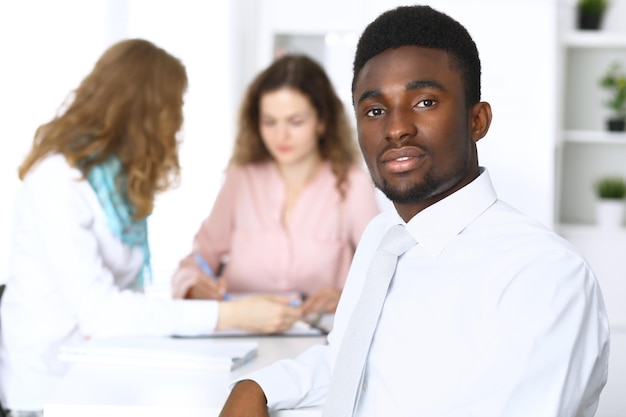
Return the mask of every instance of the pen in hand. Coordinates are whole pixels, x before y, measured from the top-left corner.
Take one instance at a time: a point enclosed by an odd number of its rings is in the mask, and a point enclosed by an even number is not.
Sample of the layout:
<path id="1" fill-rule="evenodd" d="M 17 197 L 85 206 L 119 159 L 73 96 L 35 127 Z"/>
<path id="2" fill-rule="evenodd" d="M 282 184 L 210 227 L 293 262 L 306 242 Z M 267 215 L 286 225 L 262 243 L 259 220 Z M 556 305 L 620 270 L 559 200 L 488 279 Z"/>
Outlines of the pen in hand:
<path id="1" fill-rule="evenodd" d="M 195 260 L 198 265 L 202 270 L 205 275 L 214 280 L 217 281 L 217 277 L 210 266 L 198 252 L 194 252 L 193 255 Z M 222 297 L 223 297 L 224 300 L 228 300 L 230 298 L 228 293 L 224 293 Z"/>

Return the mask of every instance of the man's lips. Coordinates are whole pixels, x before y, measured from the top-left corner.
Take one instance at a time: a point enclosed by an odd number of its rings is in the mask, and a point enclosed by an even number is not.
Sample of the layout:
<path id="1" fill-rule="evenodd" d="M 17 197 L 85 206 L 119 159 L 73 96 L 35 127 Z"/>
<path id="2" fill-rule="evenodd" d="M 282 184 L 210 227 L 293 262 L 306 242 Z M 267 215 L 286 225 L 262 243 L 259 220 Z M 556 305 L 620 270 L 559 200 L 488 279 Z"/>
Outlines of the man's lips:
<path id="1" fill-rule="evenodd" d="M 405 147 L 391 149 L 384 152 L 380 158 L 381 163 L 387 171 L 394 173 L 402 173 L 414 169 L 424 157 L 425 153 L 417 147 L 409 146 L 403 146 Z"/>

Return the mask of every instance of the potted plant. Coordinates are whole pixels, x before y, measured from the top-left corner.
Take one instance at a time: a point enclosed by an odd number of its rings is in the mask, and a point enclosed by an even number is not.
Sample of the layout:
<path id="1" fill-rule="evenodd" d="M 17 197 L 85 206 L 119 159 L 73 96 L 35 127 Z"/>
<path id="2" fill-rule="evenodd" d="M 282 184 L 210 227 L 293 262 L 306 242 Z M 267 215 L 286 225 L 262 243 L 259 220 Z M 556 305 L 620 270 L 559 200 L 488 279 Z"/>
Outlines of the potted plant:
<path id="1" fill-rule="evenodd" d="M 600 80 L 600 85 L 610 92 L 610 97 L 605 103 L 613 114 L 607 121 L 608 130 L 613 131 L 624 131 L 626 123 L 626 73 L 619 62 L 613 62 L 608 68 L 606 73 Z"/>
<path id="2" fill-rule="evenodd" d="M 577 25 L 579 29 L 588 30 L 596 30 L 600 29 L 603 17 L 608 6 L 608 0 L 578 0 L 577 5 Z"/>
<path id="3" fill-rule="evenodd" d="M 626 195 L 626 181 L 622 176 L 615 175 L 599 178 L 595 184 L 595 188 L 597 199 L 596 208 L 597 224 L 602 227 L 609 228 L 619 227 L 622 223 L 624 215 L 624 199 Z"/>

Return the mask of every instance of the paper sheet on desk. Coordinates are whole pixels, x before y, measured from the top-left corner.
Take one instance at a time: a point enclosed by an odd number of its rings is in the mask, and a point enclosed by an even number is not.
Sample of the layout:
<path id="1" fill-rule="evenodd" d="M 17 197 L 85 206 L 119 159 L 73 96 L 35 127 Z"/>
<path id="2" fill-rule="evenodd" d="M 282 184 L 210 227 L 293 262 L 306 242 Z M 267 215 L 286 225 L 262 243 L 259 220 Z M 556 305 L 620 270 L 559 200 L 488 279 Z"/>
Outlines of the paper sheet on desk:
<path id="1" fill-rule="evenodd" d="M 271 336 L 285 336 L 289 337 L 298 336 L 326 336 L 329 332 L 327 330 L 321 327 L 314 327 L 302 321 L 298 321 L 288 330 L 284 332 L 275 334 L 271 334 Z M 248 336 L 269 336 L 266 334 L 256 333 L 238 329 L 228 329 L 226 330 L 217 330 L 212 334 L 205 336 L 206 337 L 219 337 Z"/>
<path id="2" fill-rule="evenodd" d="M 124 365 L 162 367 L 174 367 L 180 369 L 209 370 L 216 371 L 231 371 L 256 356 L 259 343 L 254 341 L 238 342 L 226 342 L 197 339 L 185 339 L 162 337 L 123 336 L 109 338 L 93 339 L 77 345 L 67 345 L 60 348 L 59 359 L 63 361 L 78 362 L 87 362 L 116 365 Z"/>
<path id="3" fill-rule="evenodd" d="M 281 333 L 272 334 L 256 333 L 238 329 L 218 330 L 211 334 L 200 336 L 176 336 L 174 337 L 187 338 L 210 338 L 233 337 L 259 337 L 264 336 L 281 337 L 295 337 L 304 336 L 315 337 L 326 336 L 332 329 L 334 321 L 334 314 L 328 313 L 323 315 L 316 324 L 309 324 L 301 320 L 296 322 L 293 327 L 286 331 Z"/>

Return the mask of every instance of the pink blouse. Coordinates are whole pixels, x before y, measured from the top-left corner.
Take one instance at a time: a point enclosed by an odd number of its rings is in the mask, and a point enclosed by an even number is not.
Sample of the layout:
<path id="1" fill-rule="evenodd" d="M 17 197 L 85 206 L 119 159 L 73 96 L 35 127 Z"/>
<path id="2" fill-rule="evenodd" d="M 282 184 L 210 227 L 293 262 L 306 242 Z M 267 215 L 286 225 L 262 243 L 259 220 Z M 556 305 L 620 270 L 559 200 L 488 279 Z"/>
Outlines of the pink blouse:
<path id="1" fill-rule="evenodd" d="M 302 192 L 290 213 L 290 219 L 286 227 L 280 219 L 285 202 L 285 186 L 274 163 L 268 162 L 230 168 L 210 214 L 203 222 L 194 239 L 194 250 L 200 252 L 215 272 L 225 254 L 229 259 L 221 274 L 227 279 L 229 292 L 276 292 L 295 291 L 308 296 L 326 286 L 342 288 L 357 244 L 367 224 L 379 211 L 372 182 L 368 174 L 357 166 L 349 170 L 346 197 L 342 199 L 336 187 L 336 178 L 327 162 Z M 182 260 L 179 268 L 192 267 L 195 259 L 190 255 Z"/>

